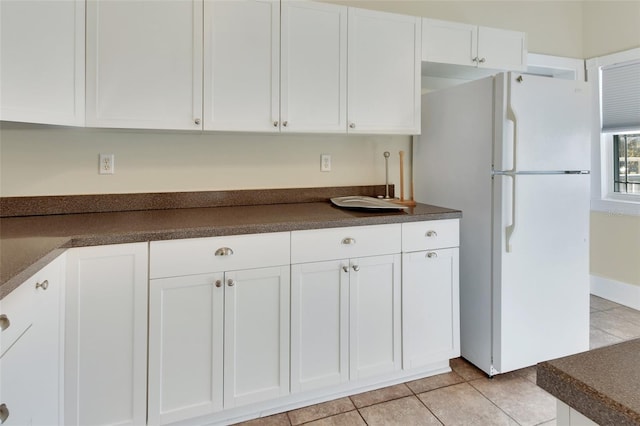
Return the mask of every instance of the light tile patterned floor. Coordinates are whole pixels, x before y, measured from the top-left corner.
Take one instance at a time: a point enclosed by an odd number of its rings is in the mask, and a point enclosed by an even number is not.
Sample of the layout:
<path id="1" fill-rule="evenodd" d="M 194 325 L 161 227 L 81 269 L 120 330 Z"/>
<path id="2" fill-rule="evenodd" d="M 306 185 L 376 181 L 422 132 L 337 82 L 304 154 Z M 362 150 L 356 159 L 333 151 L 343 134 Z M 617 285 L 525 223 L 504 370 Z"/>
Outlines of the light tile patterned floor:
<path id="1" fill-rule="evenodd" d="M 451 360 L 452 372 L 335 400 L 243 423 L 247 426 L 311 425 L 315 426 L 388 425 L 408 426 L 431 425 L 465 425 L 548 426 L 555 425 L 556 407 L 555 399 L 535 385 L 536 377 L 535 366 L 487 379 L 485 374 L 462 358 Z M 591 323 L 590 348 L 595 348 L 640 337 L 640 312 L 595 296 L 591 296 Z"/>

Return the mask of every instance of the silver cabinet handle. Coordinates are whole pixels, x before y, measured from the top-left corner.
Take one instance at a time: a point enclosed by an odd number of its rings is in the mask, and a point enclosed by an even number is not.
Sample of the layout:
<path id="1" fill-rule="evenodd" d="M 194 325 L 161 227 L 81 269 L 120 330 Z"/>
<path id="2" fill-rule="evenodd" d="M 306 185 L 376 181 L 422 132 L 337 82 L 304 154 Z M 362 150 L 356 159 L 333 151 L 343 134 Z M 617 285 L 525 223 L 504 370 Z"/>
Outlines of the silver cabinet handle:
<path id="1" fill-rule="evenodd" d="M 360 270 L 360 269 L 359 265 L 352 265 L 352 269 L 357 272 Z"/>
<path id="2" fill-rule="evenodd" d="M 356 240 L 354 238 L 350 237 L 347 237 L 343 239 L 341 243 L 345 245 L 351 245 L 356 244 Z"/>
<path id="3" fill-rule="evenodd" d="M 349 128 L 355 129 L 354 128 L 356 127 L 355 122 L 354 124 L 353 122 L 349 124 Z"/>
<path id="4" fill-rule="evenodd" d="M 343 266 L 342 268 L 345 273 L 347 273 L 349 270 L 350 269 L 346 266 Z"/>
<path id="5" fill-rule="evenodd" d="M 227 285 L 230 287 L 234 286 L 235 285 L 235 281 L 231 279 L 228 279 L 227 281 Z"/>
<path id="6" fill-rule="evenodd" d="M 473 58 L 472 61 L 472 62 L 476 62 L 476 64 L 479 60 L 479 59 L 477 56 Z"/>
<path id="7" fill-rule="evenodd" d="M 196 118 L 195 117 L 194 122 L 196 125 L 200 125 L 201 121 L 200 118 Z"/>
<path id="8" fill-rule="evenodd" d="M 486 60 L 484 57 L 482 58 L 480 58 L 478 62 L 480 63 L 484 63 Z"/>
<path id="9" fill-rule="evenodd" d="M 3 424 L 8 419 L 9 415 L 9 411 L 6 405 L 7 404 L 2 403 L 4 404 L 0 404 L 0 424 Z"/>
<path id="10" fill-rule="evenodd" d="M 215 286 L 218 288 L 220 288 L 222 285 L 222 281 L 220 280 L 216 280 L 215 282 Z"/>
<path id="11" fill-rule="evenodd" d="M 48 280 L 45 280 L 41 283 L 36 283 L 36 289 L 41 288 L 43 289 L 41 290 L 47 290 L 49 285 Z"/>
<path id="12" fill-rule="evenodd" d="M 425 237 L 437 237 L 437 232 L 432 230 L 428 230 L 430 231 L 427 231 L 425 235 L 427 236 Z"/>
<path id="13" fill-rule="evenodd" d="M 436 258 L 438 257 L 436 252 L 428 252 L 426 255 L 427 258 Z"/>
<path id="14" fill-rule="evenodd" d="M 217 256 L 229 256 L 234 254 L 233 250 L 231 248 L 225 247 L 223 247 L 216 250 L 214 255 Z"/>
<path id="15" fill-rule="evenodd" d="M 5 314 L 0 314 L 0 330 L 2 330 L 2 331 L 6 329 L 10 326 L 10 321 L 7 315 Z"/>
<path id="16" fill-rule="evenodd" d="M 288 126 L 288 121 L 283 121 L 283 126 L 286 127 Z"/>
<path id="17" fill-rule="evenodd" d="M 273 123 L 273 127 L 278 127 L 278 123 L 280 123 L 278 121 L 274 121 Z"/>

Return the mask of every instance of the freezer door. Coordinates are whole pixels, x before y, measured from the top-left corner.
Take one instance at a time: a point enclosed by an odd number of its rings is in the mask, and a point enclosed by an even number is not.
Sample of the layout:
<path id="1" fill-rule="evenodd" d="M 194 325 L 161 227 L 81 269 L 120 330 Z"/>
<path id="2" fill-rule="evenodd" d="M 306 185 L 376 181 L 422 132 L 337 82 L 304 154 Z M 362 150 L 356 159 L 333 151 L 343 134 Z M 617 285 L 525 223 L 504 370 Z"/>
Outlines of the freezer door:
<path id="1" fill-rule="evenodd" d="M 497 74 L 495 92 L 496 98 L 495 124 L 496 128 L 494 158 L 494 170 L 536 171 L 567 170 L 590 170 L 590 105 L 589 86 L 584 82 L 558 79 L 514 73 Z"/>
<path id="2" fill-rule="evenodd" d="M 496 370 L 502 373 L 532 365 L 542 361 L 589 350 L 589 175 L 506 175 L 494 177 L 493 274 L 492 294 L 493 300 L 493 363 Z"/>

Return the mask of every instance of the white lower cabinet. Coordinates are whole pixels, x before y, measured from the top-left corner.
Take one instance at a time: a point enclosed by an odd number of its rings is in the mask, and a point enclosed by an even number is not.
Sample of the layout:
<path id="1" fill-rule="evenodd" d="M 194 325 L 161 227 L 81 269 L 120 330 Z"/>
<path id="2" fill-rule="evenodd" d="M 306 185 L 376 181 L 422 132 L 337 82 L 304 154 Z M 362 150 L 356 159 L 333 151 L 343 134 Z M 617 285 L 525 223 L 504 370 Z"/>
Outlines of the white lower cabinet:
<path id="1" fill-rule="evenodd" d="M 400 254 L 381 254 L 373 256 L 347 258 L 306 263 L 293 263 L 292 268 L 291 341 L 291 392 L 300 392 L 394 372 L 401 369 Z M 400 248 L 400 225 L 375 226 L 292 232 L 292 259 L 327 258 L 343 253 L 360 254 L 392 253 Z"/>
<path id="2" fill-rule="evenodd" d="M 148 243 L 127 244 L 76 248 L 67 251 L 66 337 L 65 348 L 65 425 L 140 425 L 146 423 L 147 382 L 147 363 Z"/>
<path id="3" fill-rule="evenodd" d="M 356 259 L 351 261 L 350 284 L 350 378 L 354 380 L 381 375 L 401 370 L 401 320 L 400 301 L 401 289 L 400 254 L 391 255 Z"/>
<path id="4" fill-rule="evenodd" d="M 150 286 L 149 318 L 150 323 L 149 342 L 149 424 L 160 424 L 203 415 L 221 410 L 223 406 L 223 351 L 224 291 L 222 284 L 223 274 L 208 274 L 152 280 Z"/>
<path id="5" fill-rule="evenodd" d="M 424 367 L 437 362 L 460 356 L 459 317 L 459 242 L 458 219 L 403 224 L 402 278 L 403 368 L 407 370 Z"/>
<path id="6" fill-rule="evenodd" d="M 346 383 L 349 379 L 349 268 L 345 272 L 342 267 L 349 262 L 339 260 L 292 265 L 291 310 L 291 392 L 297 392 Z"/>
<path id="7" fill-rule="evenodd" d="M 459 356 L 459 336 L 458 280 L 458 248 L 408 253 L 403 254 L 403 278 L 402 313 L 404 327 L 403 332 L 403 368 L 410 369 L 425 366 L 443 359 L 450 359 Z"/>
<path id="8" fill-rule="evenodd" d="M 0 330 L 0 339 L 2 343 L 0 347 L 0 422 L 4 425 L 47 425 L 62 424 L 62 360 L 64 273 L 64 254 L 53 261 L 11 293 L 0 302 Z"/>
<path id="9" fill-rule="evenodd" d="M 166 424 L 249 404 L 277 398 L 289 394 L 289 331 L 290 299 L 289 233 L 267 234 L 159 242 L 151 243 L 150 319 L 149 330 L 149 399 L 148 414 L 149 424 Z M 201 272 L 212 269 L 210 273 L 161 278 L 158 274 L 171 275 L 182 270 L 184 256 L 190 257 L 192 270 Z M 226 271 L 217 269 L 225 265 L 248 268 Z M 260 256 L 261 250 L 270 250 L 268 256 Z M 264 265 L 275 261 L 275 266 Z"/>

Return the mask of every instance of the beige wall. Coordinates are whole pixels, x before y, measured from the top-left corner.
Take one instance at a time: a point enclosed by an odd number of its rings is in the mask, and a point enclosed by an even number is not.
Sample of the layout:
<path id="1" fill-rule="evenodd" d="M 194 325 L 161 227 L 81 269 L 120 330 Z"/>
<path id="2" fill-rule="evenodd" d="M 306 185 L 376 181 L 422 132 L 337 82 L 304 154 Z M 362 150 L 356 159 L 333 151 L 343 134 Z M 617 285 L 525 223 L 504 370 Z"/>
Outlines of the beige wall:
<path id="1" fill-rule="evenodd" d="M 627 216 L 603 212 L 591 212 L 591 273 L 621 282 L 640 286 L 640 216 Z"/>
<path id="2" fill-rule="evenodd" d="M 0 161 L 0 196 L 10 196 L 185 191 L 334 186 L 384 184 L 384 150 L 390 151 L 390 183 L 399 183 L 399 151 L 411 152 L 409 136 L 342 136 L 320 135 L 316 136 L 190 133 L 185 132 L 153 131 L 104 130 L 3 123 L 0 133 L 1 154 Z M 115 175 L 98 175 L 98 153 L 115 154 Z M 322 153 L 332 154 L 332 172 L 320 172 L 320 157 Z M 410 167 L 406 172 L 405 182 L 409 182 Z"/>
<path id="3" fill-rule="evenodd" d="M 586 59 L 640 47 L 640 0 L 631 0 L 627 1 L 584 1 L 584 32 L 583 36 L 584 46 L 584 58 Z"/>

